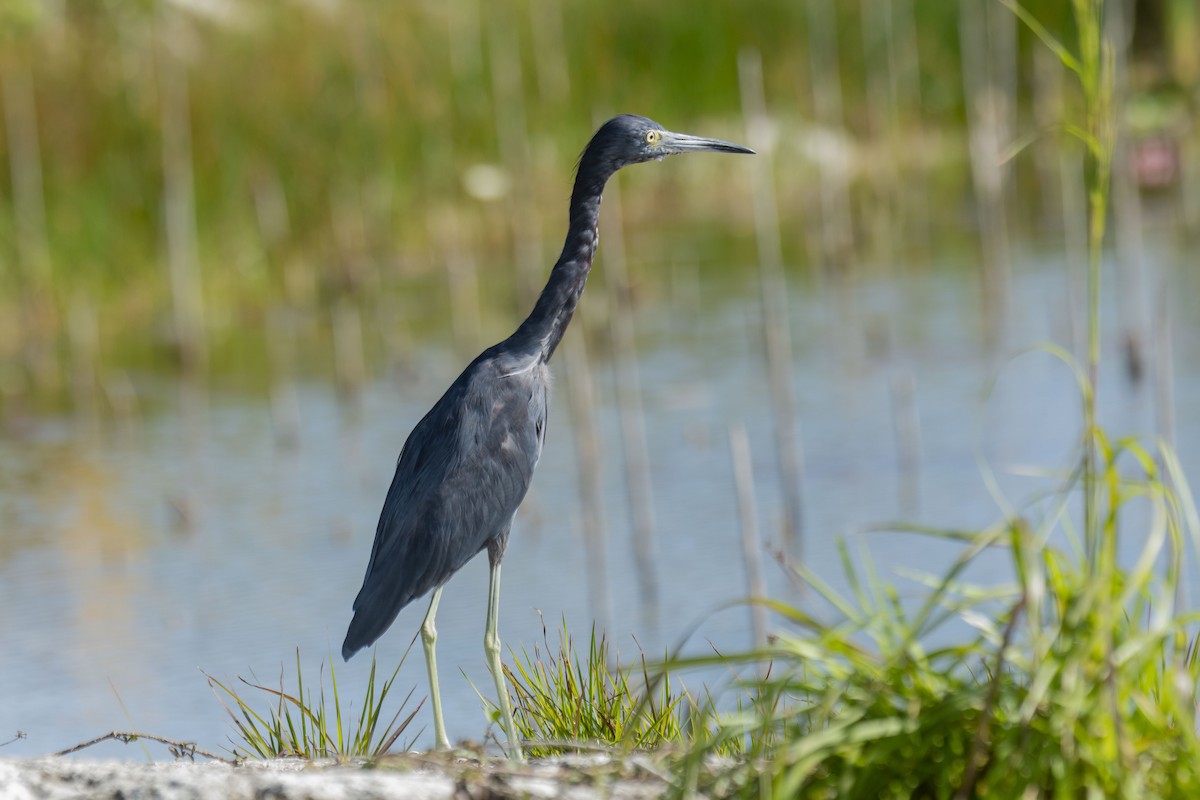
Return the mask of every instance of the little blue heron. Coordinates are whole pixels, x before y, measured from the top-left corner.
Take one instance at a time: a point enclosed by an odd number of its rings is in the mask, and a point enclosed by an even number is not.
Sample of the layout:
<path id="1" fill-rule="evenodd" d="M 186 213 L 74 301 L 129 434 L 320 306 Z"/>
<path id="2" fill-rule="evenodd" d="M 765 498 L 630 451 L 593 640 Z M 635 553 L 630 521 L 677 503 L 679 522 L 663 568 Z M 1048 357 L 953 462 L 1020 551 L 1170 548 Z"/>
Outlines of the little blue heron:
<path id="1" fill-rule="evenodd" d="M 544 443 L 548 398 L 547 366 L 570 321 L 585 285 L 598 242 L 599 205 L 606 182 L 621 167 L 686 152 L 701 151 L 752 153 L 748 148 L 719 140 L 674 133 L 644 117 L 621 114 L 602 125 L 580 157 L 569 209 L 569 226 L 564 247 L 532 312 L 510 337 L 479 354 L 412 431 L 402 449 L 380 517 L 363 584 L 353 604 L 354 614 L 341 651 L 345 660 L 380 637 L 409 602 L 433 590 L 421 630 L 429 678 L 437 749 L 448 749 L 437 678 L 435 616 L 443 588 L 452 575 L 484 548 L 489 553 L 490 577 L 484 644 L 489 669 L 495 681 L 510 757 L 522 759 L 502 670 L 497 627 L 501 561 L 516 512 L 525 495 Z"/>

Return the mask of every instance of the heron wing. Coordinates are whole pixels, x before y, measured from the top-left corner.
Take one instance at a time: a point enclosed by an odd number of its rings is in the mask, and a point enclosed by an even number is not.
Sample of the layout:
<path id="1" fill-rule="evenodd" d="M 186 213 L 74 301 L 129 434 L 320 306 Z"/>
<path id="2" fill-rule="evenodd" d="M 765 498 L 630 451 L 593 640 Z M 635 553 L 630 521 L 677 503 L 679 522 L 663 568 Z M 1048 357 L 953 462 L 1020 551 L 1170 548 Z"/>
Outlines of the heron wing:
<path id="1" fill-rule="evenodd" d="M 544 368 L 507 375 L 487 352 L 471 364 L 412 431 L 401 452 L 381 514 L 363 585 L 354 603 L 355 614 L 343 650 L 351 653 L 377 639 L 407 603 L 446 582 L 450 576 L 494 539 L 506 537 L 512 519 L 527 490 L 540 453 L 545 430 L 546 394 Z"/>

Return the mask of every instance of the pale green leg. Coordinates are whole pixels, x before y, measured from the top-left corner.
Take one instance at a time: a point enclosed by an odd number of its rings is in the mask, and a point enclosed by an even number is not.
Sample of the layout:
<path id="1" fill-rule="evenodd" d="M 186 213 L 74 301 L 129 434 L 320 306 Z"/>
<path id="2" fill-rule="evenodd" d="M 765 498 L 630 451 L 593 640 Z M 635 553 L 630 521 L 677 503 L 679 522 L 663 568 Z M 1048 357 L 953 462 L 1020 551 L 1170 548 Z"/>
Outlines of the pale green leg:
<path id="1" fill-rule="evenodd" d="M 508 744 L 509 756 L 513 761 L 524 762 L 514 722 L 500 657 L 501 646 L 498 634 L 498 618 L 500 575 L 500 566 L 498 562 L 491 566 L 487 617 L 484 644 L 489 669 L 495 681 L 504 726 Z"/>
<path id="2" fill-rule="evenodd" d="M 446 733 L 442 711 L 436 663 L 435 647 L 437 636 L 435 617 L 442 591 L 442 586 L 434 590 L 428 610 L 421 628 L 421 633 L 427 665 L 435 732 L 435 748 L 439 750 L 449 750 L 451 746 Z"/>

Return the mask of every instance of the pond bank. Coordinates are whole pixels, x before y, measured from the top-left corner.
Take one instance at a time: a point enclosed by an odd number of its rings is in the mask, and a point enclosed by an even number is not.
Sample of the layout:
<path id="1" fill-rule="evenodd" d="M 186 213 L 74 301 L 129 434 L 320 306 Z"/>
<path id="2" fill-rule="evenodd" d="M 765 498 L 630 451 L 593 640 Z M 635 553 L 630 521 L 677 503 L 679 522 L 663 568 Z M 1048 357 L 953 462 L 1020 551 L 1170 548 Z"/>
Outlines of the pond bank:
<path id="1" fill-rule="evenodd" d="M 516 798 L 612 798 L 636 800 L 661 796 L 668 786 L 635 756 L 620 764 L 606 757 L 543 761 L 523 766 L 511 766 L 503 761 L 425 757 L 414 754 L 389 758 L 377 768 L 286 759 L 235 766 L 222 762 L 179 762 L 147 764 L 51 757 L 31 759 L 0 759 L 0 800 L 137 799 L 178 800 L 219 797 L 229 800 L 351 800 L 404 797 L 416 800 Z"/>

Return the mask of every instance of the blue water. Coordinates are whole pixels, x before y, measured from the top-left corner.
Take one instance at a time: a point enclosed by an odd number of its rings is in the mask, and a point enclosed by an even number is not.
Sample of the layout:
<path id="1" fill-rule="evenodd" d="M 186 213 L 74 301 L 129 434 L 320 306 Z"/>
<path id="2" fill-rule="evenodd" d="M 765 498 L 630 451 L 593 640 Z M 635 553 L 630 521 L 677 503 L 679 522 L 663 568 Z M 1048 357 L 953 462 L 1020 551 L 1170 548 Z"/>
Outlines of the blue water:
<path id="1" fill-rule="evenodd" d="M 415 362 L 368 384 L 356 413 L 348 413 L 328 382 L 292 384 L 301 426 L 294 447 L 280 443 L 270 402 L 262 398 L 199 393 L 150 377 L 138 384 L 157 410 L 134 422 L 96 426 L 68 418 L 35 419 L 0 442 L 0 742 L 21 729 L 28 737 L 0 750 L 5 757 L 48 753 L 117 728 L 189 740 L 212 750 L 227 746 L 228 722 L 200 670 L 224 679 L 255 675 L 269 684 L 292 672 L 297 647 L 310 680 L 340 647 L 397 454 L 409 430 L 466 363 L 432 341 Z M 851 289 L 794 284 L 790 302 L 799 436 L 803 448 L 804 560 L 817 573 L 842 586 L 836 542 L 846 534 L 911 598 L 922 590 L 901 572 L 945 569 L 957 548 L 912 535 L 860 532 L 877 522 L 900 519 L 946 527 L 981 528 L 1001 513 L 981 471 L 988 464 L 1008 502 L 1017 506 L 1056 481 L 1034 473 L 1065 470 L 1079 439 L 1079 400 L 1070 370 L 1044 352 L 1019 354 L 1024 346 L 1049 340 L 1071 348 L 1071 296 L 1061 263 L 1031 255 L 1016 272 L 1005 331 L 993 347 L 985 343 L 978 285 L 970 268 L 950 265 L 901 278 L 863 278 Z M 729 424 L 741 422 L 749 431 L 762 537 L 779 544 L 780 498 L 756 293 L 750 272 L 740 291 L 726 297 L 702 285 L 638 307 L 639 357 L 654 506 L 659 609 L 649 609 L 637 590 L 611 361 L 594 355 L 604 489 L 610 612 L 590 608 L 572 424 L 560 362 L 546 449 L 505 558 L 500 634 L 507 645 L 530 648 L 542 640 L 542 613 L 553 635 L 562 617 L 581 638 L 599 616 L 624 659 L 637 655 L 634 639 L 654 655 L 697 626 L 683 652 L 737 649 L 751 643 L 746 608 L 715 609 L 747 593 L 728 445 Z M 488 724 L 471 684 L 492 695 L 481 652 L 488 568 L 478 557 L 447 585 L 438 618 L 442 687 L 451 739 L 481 740 Z M 1152 275 L 1168 276 L 1173 291 L 1176 445 L 1189 474 L 1200 475 L 1200 321 L 1181 298 L 1195 295 L 1195 277 L 1173 268 L 1171 252 L 1152 254 Z M 1140 385 L 1128 383 L 1120 366 L 1122 324 L 1115 302 L 1106 308 L 1100 420 L 1114 433 L 1152 436 L 1157 428 L 1153 365 Z M 893 424 L 894 389 L 910 386 L 919 424 L 917 470 L 903 473 Z M 382 664 L 395 664 L 419 626 L 426 605 L 423 600 L 404 610 L 377 648 Z M 764 560 L 772 594 L 827 615 L 813 594 L 798 595 L 768 553 Z M 362 654 L 337 670 L 345 696 L 360 694 L 370 657 Z M 425 668 L 417 646 L 402 670 L 397 685 L 425 695 Z M 999 555 L 982 558 L 971 577 L 1003 582 L 1007 562 Z M 140 746 L 109 743 L 88 752 L 96 757 L 145 758 Z M 432 741 L 427 707 L 411 728 L 422 748 Z"/>

